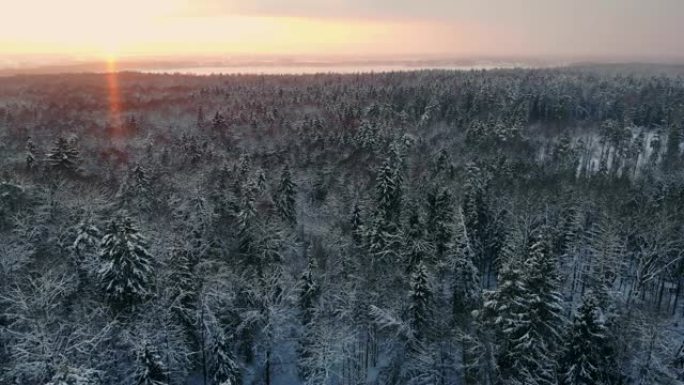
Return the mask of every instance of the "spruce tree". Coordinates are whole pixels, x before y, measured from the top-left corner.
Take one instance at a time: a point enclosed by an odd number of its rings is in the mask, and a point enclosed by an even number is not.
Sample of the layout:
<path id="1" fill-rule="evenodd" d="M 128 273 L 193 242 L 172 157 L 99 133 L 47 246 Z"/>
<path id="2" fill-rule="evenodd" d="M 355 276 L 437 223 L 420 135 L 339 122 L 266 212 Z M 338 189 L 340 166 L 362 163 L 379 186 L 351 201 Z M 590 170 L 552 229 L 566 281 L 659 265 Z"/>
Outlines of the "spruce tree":
<path id="1" fill-rule="evenodd" d="M 34 168 L 36 160 L 36 151 L 37 153 L 36 147 L 31 138 L 32 137 L 28 137 L 26 145 L 26 166 L 27 170 L 31 170 Z"/>
<path id="2" fill-rule="evenodd" d="M 562 336 L 565 321 L 563 316 L 562 297 L 558 291 L 559 279 L 556 269 L 556 261 L 551 252 L 546 229 L 540 229 L 534 236 L 528 252 L 528 258 L 525 263 L 526 273 L 525 282 L 530 295 L 528 303 L 531 308 L 533 325 L 537 333 L 544 341 L 548 355 L 555 355 Z"/>
<path id="3" fill-rule="evenodd" d="M 412 328 L 414 337 L 416 341 L 421 341 L 429 334 L 429 330 L 432 314 L 432 307 L 433 295 L 429 285 L 429 278 L 427 268 L 424 262 L 420 261 L 416 267 L 415 271 L 411 275 L 410 280 L 409 303 L 409 322 Z"/>
<path id="4" fill-rule="evenodd" d="M 214 118 L 212 120 L 212 128 L 213 130 L 218 132 L 222 132 L 227 128 L 227 124 L 223 116 L 218 110 L 215 114 Z"/>
<path id="5" fill-rule="evenodd" d="M 50 152 L 46 154 L 48 167 L 58 172 L 65 173 L 72 173 L 76 171 L 78 167 L 80 159 L 78 151 L 73 143 L 71 143 L 62 137 L 58 137 L 55 141 L 54 145 Z"/>
<path id="6" fill-rule="evenodd" d="M 145 342 L 143 347 L 138 354 L 138 362 L 139 368 L 137 378 L 136 385 L 162 385 L 167 384 L 167 379 L 166 370 L 156 350 L 149 342 Z"/>
<path id="7" fill-rule="evenodd" d="M 128 217 L 121 220 L 112 220 L 100 244 L 100 257 L 102 265 L 98 273 L 106 297 L 114 306 L 123 308 L 132 306 L 142 301 L 149 296 L 153 278 L 153 258 L 147 249 L 147 242 Z"/>
<path id="8" fill-rule="evenodd" d="M 292 176 L 289 167 L 286 166 L 281 176 L 275 201 L 276 207 L 281 218 L 292 224 L 296 224 L 296 213 L 295 209 L 296 197 L 296 185 L 292 180 Z"/>
<path id="9" fill-rule="evenodd" d="M 314 279 L 314 261 L 310 256 L 308 265 L 300 279 L 300 285 L 298 299 L 299 310 L 301 315 L 301 321 L 302 331 L 298 341 L 297 350 L 299 358 L 298 368 L 300 376 L 307 381 L 312 374 L 312 370 L 306 363 L 311 360 L 313 354 L 312 349 L 315 342 L 313 339 L 314 315 L 320 292 L 317 284 Z"/>
<path id="10" fill-rule="evenodd" d="M 452 283 L 453 296 L 452 303 L 452 309 L 454 316 L 459 317 L 467 314 L 474 309 L 481 299 L 481 289 L 479 273 L 473 262 L 474 256 L 467 233 L 465 226 L 461 226 L 461 235 L 457 246 L 453 252 L 453 269 L 454 275 Z"/>
<path id="11" fill-rule="evenodd" d="M 595 296 L 591 293 L 586 293 L 582 304 L 579 308 L 573 322 L 566 348 L 562 358 L 561 384 L 566 385 L 600 385 L 607 384 L 607 359 L 605 352 L 608 347 L 607 338 L 607 332 L 602 311 Z"/>
<path id="12" fill-rule="evenodd" d="M 427 214 L 428 218 L 426 226 L 426 230 L 434 246 L 436 254 L 438 260 L 442 260 L 452 240 L 453 226 L 453 211 L 451 194 L 445 189 L 441 189 L 433 188 L 427 195 Z"/>
<path id="13" fill-rule="evenodd" d="M 241 374 L 240 369 L 230 348 L 224 335 L 220 331 L 215 335 L 211 355 L 211 362 L 209 366 L 211 372 L 212 384 L 217 385 L 241 385 Z"/>
<path id="14" fill-rule="evenodd" d="M 350 223 L 351 227 L 351 233 L 354 244 L 358 246 L 362 244 L 363 240 L 363 221 L 361 215 L 361 210 L 357 201 L 354 206 Z"/>
<path id="15" fill-rule="evenodd" d="M 526 335 L 530 321 L 528 317 L 529 313 L 527 304 L 528 292 L 524 282 L 522 271 L 514 267 L 517 263 L 513 261 L 508 261 L 502 266 L 498 279 L 498 285 L 496 290 L 483 292 L 483 301 L 482 317 L 485 325 L 493 330 L 497 350 L 496 355 L 497 373 L 503 384 L 512 383 L 523 383 L 529 373 L 522 365 L 522 358 L 519 343 Z"/>
<path id="16" fill-rule="evenodd" d="M 190 334 L 194 330 L 195 316 L 200 286 L 200 280 L 195 271 L 198 260 L 192 253 L 186 245 L 178 243 L 173 248 L 171 252 L 171 266 L 173 269 L 170 278 L 173 283 L 173 305 L 172 309 L 181 322 L 183 323 Z"/>
<path id="17" fill-rule="evenodd" d="M 401 241 L 399 220 L 401 209 L 402 189 L 399 175 L 399 171 L 395 169 L 393 159 L 389 156 L 380 168 L 376 177 L 376 184 L 375 188 L 376 196 L 376 206 L 371 224 L 366 228 L 366 243 L 367 249 L 375 261 L 381 260 L 386 261 L 394 260 L 397 256 Z"/>

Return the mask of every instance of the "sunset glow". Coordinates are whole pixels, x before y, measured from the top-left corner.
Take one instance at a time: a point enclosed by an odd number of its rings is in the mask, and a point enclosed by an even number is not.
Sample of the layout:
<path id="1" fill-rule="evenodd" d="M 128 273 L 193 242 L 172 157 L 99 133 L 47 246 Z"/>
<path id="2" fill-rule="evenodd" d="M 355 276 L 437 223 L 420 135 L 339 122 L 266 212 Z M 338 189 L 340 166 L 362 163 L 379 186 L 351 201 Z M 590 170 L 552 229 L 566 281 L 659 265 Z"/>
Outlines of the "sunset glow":
<path id="1" fill-rule="evenodd" d="M 12 7 L 10 16 L 0 16 L 0 51 L 11 54 L 34 54 L 39 53 L 64 54 L 88 58 L 107 59 L 113 56 L 192 54 L 286 54 L 293 53 L 316 54 L 375 53 L 385 54 L 400 53 L 427 53 L 446 52 L 454 47 L 456 40 L 456 28 L 443 23 L 427 23 L 421 20 L 381 20 L 342 18 L 320 18 L 305 16 L 254 15 L 206 12 L 199 14 L 182 0 L 163 0 L 105 2 L 82 0 L 70 0 L 55 2 L 29 0 Z M 33 19 L 29 29 L 24 22 Z M 39 14 L 34 12 L 35 8 L 43 9 Z"/>
<path id="2" fill-rule="evenodd" d="M 6 0 L 0 18 L 0 60 L 18 56 L 36 55 L 104 61 L 108 57 L 227 55 L 237 54 L 260 55 L 452 55 L 457 56 L 480 55 L 498 56 L 505 55 L 619 55 L 657 57 L 681 55 L 684 50 L 682 39 L 666 39 L 684 33 L 681 18 L 684 13 L 684 2 L 677 0 L 656 0 L 652 2 L 633 0 L 596 2 L 592 0 L 560 1 L 529 0 L 472 2 L 460 0 L 428 0 L 417 2 L 402 0 L 318 0 L 123 0 L 115 1 L 93 0 Z"/>
<path id="3" fill-rule="evenodd" d="M 121 98 L 120 94 L 116 59 L 114 56 L 110 56 L 107 60 L 107 87 L 108 93 L 109 115 L 108 119 L 114 130 L 121 128 Z"/>

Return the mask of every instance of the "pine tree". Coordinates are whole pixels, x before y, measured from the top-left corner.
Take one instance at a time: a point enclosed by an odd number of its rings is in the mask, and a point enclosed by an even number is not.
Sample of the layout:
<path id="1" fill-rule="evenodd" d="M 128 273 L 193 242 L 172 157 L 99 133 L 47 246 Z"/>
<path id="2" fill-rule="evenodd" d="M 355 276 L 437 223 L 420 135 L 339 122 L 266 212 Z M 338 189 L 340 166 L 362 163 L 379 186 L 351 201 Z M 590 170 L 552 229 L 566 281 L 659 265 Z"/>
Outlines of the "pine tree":
<path id="1" fill-rule="evenodd" d="M 460 230 L 461 234 L 458 245 L 454 251 L 454 260 L 453 267 L 454 275 L 452 285 L 453 294 L 452 307 L 453 314 L 458 317 L 467 314 L 474 309 L 481 299 L 481 287 L 479 277 L 479 273 L 473 262 L 474 254 L 470 245 L 470 241 L 465 226 L 461 226 Z"/>
<path id="2" fill-rule="evenodd" d="M 399 170 L 394 167 L 394 163 L 392 158 L 387 158 L 379 170 L 376 179 L 376 192 L 377 216 L 379 216 L 386 222 L 391 222 L 395 224 L 400 214 L 401 208 L 402 190 L 400 174 Z"/>
<path id="3" fill-rule="evenodd" d="M 302 332 L 298 341 L 297 350 L 299 358 L 298 368 L 300 375 L 305 379 L 309 379 L 312 373 L 311 369 L 307 364 L 311 359 L 313 355 L 312 348 L 316 341 L 312 341 L 315 311 L 320 292 L 318 286 L 313 277 L 315 267 L 313 258 L 310 256 L 308 265 L 300 279 L 300 283 L 298 303 L 301 317 Z"/>
<path id="4" fill-rule="evenodd" d="M 302 274 L 300 280 L 299 305 L 302 316 L 302 323 L 305 327 L 311 323 L 313 319 L 313 312 L 315 308 L 317 299 L 319 295 L 319 291 L 318 286 L 313 277 L 315 267 L 314 266 L 314 259 L 310 256 L 306 270 Z"/>
<path id="5" fill-rule="evenodd" d="M 194 330 L 195 315 L 199 293 L 201 283 L 195 271 L 198 260 L 192 253 L 186 245 L 178 244 L 172 248 L 171 265 L 173 269 L 170 278 L 173 283 L 173 305 L 172 309 L 188 330 Z"/>
<path id="6" fill-rule="evenodd" d="M 606 375 L 607 371 L 605 352 L 607 348 L 607 332 L 602 312 L 597 300 L 593 294 L 587 293 L 584 297 L 582 305 L 578 309 L 572 325 L 566 350 L 562 358 L 561 384 L 566 385 L 597 385 L 608 384 Z"/>
<path id="7" fill-rule="evenodd" d="M 296 185 L 292 180 L 292 176 L 287 165 L 283 171 L 277 191 L 276 200 L 275 198 L 276 207 L 280 216 L 285 220 L 292 224 L 296 224 L 296 212 L 295 208 L 296 198 Z"/>
<path id="8" fill-rule="evenodd" d="M 467 174 L 464 195 L 462 205 L 462 210 L 465 226 L 469 235 L 470 243 L 480 270 L 483 272 L 495 262 L 502 246 L 503 237 L 500 230 L 497 225 L 496 218 L 489 205 L 487 197 L 488 193 L 488 179 L 476 165 L 471 163 L 467 165 Z"/>
<path id="9" fill-rule="evenodd" d="M 36 159 L 36 147 L 31 138 L 32 137 L 28 137 L 26 145 L 26 166 L 28 170 L 32 170 L 34 167 Z"/>
<path id="10" fill-rule="evenodd" d="M 517 262 L 509 261 L 502 266 L 498 279 L 498 285 L 495 291 L 484 291 L 483 296 L 484 301 L 481 315 L 485 326 L 493 330 L 495 337 L 495 343 L 497 347 L 496 360 L 498 376 L 503 383 L 522 384 L 527 377 L 528 372 L 523 372 L 519 347 L 520 339 L 525 338 L 530 320 L 526 317 L 529 313 L 526 301 L 528 297 L 528 291 L 523 278 L 522 272 L 514 267 Z"/>
<path id="11" fill-rule="evenodd" d="M 367 249 L 371 255 L 376 260 L 390 261 L 395 259 L 398 253 L 401 241 L 399 218 L 400 217 L 402 193 L 400 173 L 394 166 L 395 160 L 390 156 L 383 164 L 378 172 L 375 189 L 376 195 L 376 208 L 374 212 L 372 223 L 366 229 L 366 243 Z"/>
<path id="12" fill-rule="evenodd" d="M 46 155 L 47 159 L 47 163 L 50 168 L 56 171 L 64 173 L 72 173 L 76 171 L 80 160 L 78 151 L 73 143 L 71 143 L 62 137 L 58 137 L 55 142 L 51 151 Z"/>
<path id="13" fill-rule="evenodd" d="M 149 342 L 145 342 L 143 347 L 138 354 L 138 362 L 139 368 L 137 378 L 136 385 L 162 385 L 167 384 L 167 379 L 166 370 L 156 350 Z"/>
<path id="14" fill-rule="evenodd" d="M 123 220 L 115 220 L 111 222 L 100 244 L 100 257 L 102 265 L 98 272 L 106 297 L 116 307 L 127 307 L 137 304 L 149 296 L 153 278 L 153 258 L 147 250 L 147 244 L 145 239 L 134 226 L 129 218 L 123 218 Z"/>
<path id="15" fill-rule="evenodd" d="M 196 124 L 198 129 L 203 129 L 205 124 L 205 115 L 204 110 L 202 106 L 199 106 L 198 109 L 197 115 L 197 119 Z"/>
<path id="16" fill-rule="evenodd" d="M 414 337 L 416 341 L 421 341 L 428 335 L 432 316 L 432 307 L 433 295 L 429 285 L 429 280 L 427 268 L 424 262 L 420 261 L 411 276 L 410 280 L 409 303 L 409 322 L 412 328 Z"/>
<path id="17" fill-rule="evenodd" d="M 533 326 L 536 330 L 537 334 L 543 338 L 549 355 L 555 355 L 562 336 L 564 321 L 561 295 L 558 291 L 559 279 L 556 270 L 556 262 L 550 252 L 550 246 L 546 237 L 547 230 L 541 228 L 533 237 L 533 241 L 528 252 L 528 258 L 525 263 L 526 273 L 525 282 L 530 294 L 529 304 L 533 315 Z"/>
<path id="18" fill-rule="evenodd" d="M 675 125 L 671 125 L 668 135 L 667 140 L 667 144 L 665 152 L 663 155 L 663 162 L 662 164 L 665 170 L 673 170 L 679 166 L 680 158 L 680 146 L 682 139 L 681 130 L 679 126 Z"/>
<path id="19" fill-rule="evenodd" d="M 88 253 L 86 252 L 95 248 L 98 244 L 101 238 L 101 233 L 99 228 L 95 224 L 91 218 L 87 217 L 80 222 L 76 227 L 76 237 L 71 247 L 74 253 L 75 262 L 79 279 L 79 285 L 84 285 L 88 282 L 86 264 Z"/>
<path id="20" fill-rule="evenodd" d="M 363 223 L 361 215 L 361 211 L 358 202 L 356 202 L 353 209 L 351 221 L 350 220 L 352 239 L 357 246 L 362 244 L 363 240 Z"/>
<path id="21" fill-rule="evenodd" d="M 534 236 L 527 252 L 527 258 L 524 264 L 525 274 L 506 265 L 499 279 L 499 286 L 495 292 L 488 292 L 485 296 L 485 313 L 493 320 L 493 325 L 496 331 L 498 348 L 497 361 L 500 376 L 504 383 L 538 385 L 556 383 L 556 361 L 563 323 L 561 299 L 557 291 L 557 276 L 555 270 L 555 263 L 549 252 L 549 248 L 543 231 L 537 231 Z"/>
<path id="22" fill-rule="evenodd" d="M 227 128 L 227 124 L 223 116 L 220 112 L 217 111 L 212 121 L 212 128 L 213 130 L 218 132 L 222 132 Z"/>
<path id="23" fill-rule="evenodd" d="M 212 349 L 210 369 L 211 371 L 212 384 L 217 385 L 241 385 L 241 373 L 225 337 L 221 332 L 220 332 L 215 335 Z"/>
<path id="24" fill-rule="evenodd" d="M 426 230 L 434 246 L 438 260 L 442 260 L 449 247 L 452 240 L 453 226 L 453 211 L 451 194 L 445 189 L 434 189 L 427 194 L 427 214 L 428 218 L 426 226 Z"/>
<path id="25" fill-rule="evenodd" d="M 431 250 L 430 245 L 425 239 L 425 229 L 420 217 L 419 209 L 416 204 L 412 204 L 409 209 L 409 213 L 405 240 L 403 248 L 406 255 L 406 271 L 409 275 L 415 272 L 420 262 L 424 261 L 429 251 Z"/>

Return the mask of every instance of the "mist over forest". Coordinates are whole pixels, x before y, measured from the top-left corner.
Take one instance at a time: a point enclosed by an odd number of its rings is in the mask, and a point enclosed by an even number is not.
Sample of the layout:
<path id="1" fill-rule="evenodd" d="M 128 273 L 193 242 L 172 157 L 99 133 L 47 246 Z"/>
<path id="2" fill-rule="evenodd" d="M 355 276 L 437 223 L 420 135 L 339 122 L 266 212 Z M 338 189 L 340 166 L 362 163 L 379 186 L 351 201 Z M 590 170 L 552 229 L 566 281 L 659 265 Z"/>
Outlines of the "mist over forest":
<path id="1" fill-rule="evenodd" d="M 0 76 L 0 384 L 15 385 L 252 385 L 573 385 L 682 384 L 684 380 L 684 302 L 681 298 L 684 267 L 684 66 L 583 64 L 563 67 L 291 75 L 193 75 L 126 72 Z"/>

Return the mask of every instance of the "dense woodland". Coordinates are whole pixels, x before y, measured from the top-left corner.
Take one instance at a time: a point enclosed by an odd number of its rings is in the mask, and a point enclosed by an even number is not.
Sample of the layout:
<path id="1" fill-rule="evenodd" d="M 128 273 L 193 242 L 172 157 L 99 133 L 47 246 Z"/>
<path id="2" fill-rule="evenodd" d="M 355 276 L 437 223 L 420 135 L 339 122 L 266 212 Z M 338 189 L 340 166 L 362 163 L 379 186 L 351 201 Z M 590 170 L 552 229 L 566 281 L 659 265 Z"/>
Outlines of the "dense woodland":
<path id="1" fill-rule="evenodd" d="M 277 76 L 252 75 L 200 76 L 127 73 L 0 77 L 0 383 L 49 385 L 274 384 L 548 385 L 679 384 L 684 382 L 684 305 L 682 282 L 684 263 L 684 78 L 672 74 L 604 68 L 572 67 L 567 68 Z"/>

